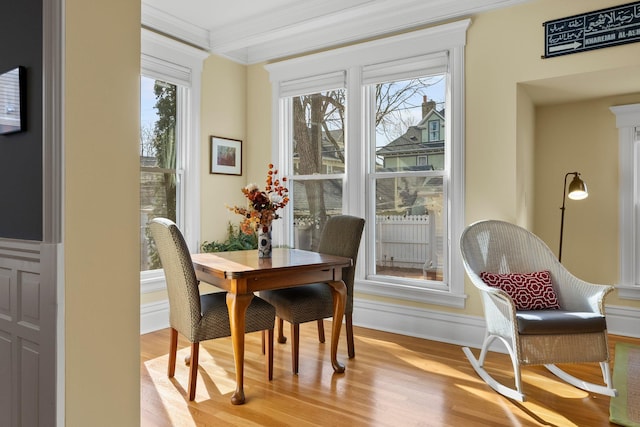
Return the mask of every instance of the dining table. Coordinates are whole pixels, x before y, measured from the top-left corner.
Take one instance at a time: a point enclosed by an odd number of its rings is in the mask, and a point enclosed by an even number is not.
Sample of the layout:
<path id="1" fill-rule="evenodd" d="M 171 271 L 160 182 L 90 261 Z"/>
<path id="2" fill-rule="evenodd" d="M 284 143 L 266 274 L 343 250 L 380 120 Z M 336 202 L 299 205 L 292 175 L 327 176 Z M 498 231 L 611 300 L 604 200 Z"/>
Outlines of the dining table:
<path id="1" fill-rule="evenodd" d="M 337 360 L 337 350 L 346 300 L 346 286 L 342 278 L 342 269 L 353 265 L 350 258 L 291 248 L 274 248 L 270 258 L 259 258 L 257 250 L 250 250 L 192 254 L 192 260 L 197 279 L 202 282 L 208 283 L 226 291 L 226 300 L 229 316 L 236 377 L 236 389 L 231 398 L 231 404 L 238 405 L 245 403 L 244 381 L 245 314 L 255 292 L 266 290 L 299 286 L 312 283 L 327 283 L 331 289 L 333 300 L 333 315 L 331 343 L 331 362 L 334 372 L 343 373 L 346 367 Z"/>

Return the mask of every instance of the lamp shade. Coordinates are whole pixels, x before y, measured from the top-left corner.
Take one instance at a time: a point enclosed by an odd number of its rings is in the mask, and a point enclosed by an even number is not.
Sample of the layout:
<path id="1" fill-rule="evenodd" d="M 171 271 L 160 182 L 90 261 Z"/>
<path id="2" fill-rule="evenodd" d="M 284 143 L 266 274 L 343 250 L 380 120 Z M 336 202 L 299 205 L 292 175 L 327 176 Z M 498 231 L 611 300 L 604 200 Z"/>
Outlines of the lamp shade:
<path id="1" fill-rule="evenodd" d="M 587 187 L 583 180 L 580 179 L 578 174 L 575 174 L 569 186 L 568 193 L 568 197 L 573 200 L 580 200 L 584 199 L 588 197 L 588 192 Z"/>
<path id="2" fill-rule="evenodd" d="M 582 200 L 588 197 L 587 185 L 579 177 L 579 172 L 569 172 L 564 176 L 563 199 L 561 210 L 561 218 L 560 235 L 558 257 L 558 259 L 561 263 L 562 257 L 562 250 L 564 226 L 565 206 L 565 201 L 567 196 L 573 200 Z M 567 179 L 570 175 L 574 175 L 572 180 L 569 185 L 567 195 Z"/>

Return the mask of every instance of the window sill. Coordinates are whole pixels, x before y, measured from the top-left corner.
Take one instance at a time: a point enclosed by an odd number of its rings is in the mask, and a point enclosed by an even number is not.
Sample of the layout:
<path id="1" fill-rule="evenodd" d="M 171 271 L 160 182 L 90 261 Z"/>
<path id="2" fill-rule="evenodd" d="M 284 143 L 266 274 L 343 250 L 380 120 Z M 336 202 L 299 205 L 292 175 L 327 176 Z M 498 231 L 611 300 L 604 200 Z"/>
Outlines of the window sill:
<path id="1" fill-rule="evenodd" d="M 412 285 L 394 284 L 370 280 L 356 282 L 355 288 L 358 293 L 410 301 L 456 308 L 464 308 L 467 295 L 463 294 L 454 294 L 449 291 L 420 287 Z"/>
<path id="2" fill-rule="evenodd" d="M 616 288 L 617 289 L 619 298 L 623 299 L 640 300 L 640 286 L 636 285 L 617 285 Z"/>
<path id="3" fill-rule="evenodd" d="M 141 272 L 140 276 L 141 294 L 146 294 L 166 290 L 166 283 L 164 273 L 162 269 L 157 270 L 153 270 Z"/>

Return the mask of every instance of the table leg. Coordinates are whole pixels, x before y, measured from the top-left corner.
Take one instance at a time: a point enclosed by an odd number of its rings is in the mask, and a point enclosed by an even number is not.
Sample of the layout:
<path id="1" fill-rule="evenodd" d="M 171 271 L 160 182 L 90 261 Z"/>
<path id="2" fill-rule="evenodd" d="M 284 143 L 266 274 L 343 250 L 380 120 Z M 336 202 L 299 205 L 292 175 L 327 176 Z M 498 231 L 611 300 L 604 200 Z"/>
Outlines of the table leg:
<path id="1" fill-rule="evenodd" d="M 333 306 L 334 308 L 333 315 L 331 345 L 331 362 L 335 373 L 343 373 L 345 369 L 344 365 L 338 362 L 337 357 L 337 349 L 339 341 L 341 327 L 345 309 L 346 301 L 346 284 L 341 280 L 339 281 L 332 281 L 328 282 L 331 288 L 333 300 Z"/>
<path id="2" fill-rule="evenodd" d="M 236 375 L 236 389 L 231 398 L 231 403 L 235 405 L 240 405 L 246 402 L 243 388 L 244 368 L 245 321 L 245 317 L 247 309 L 253 297 L 253 293 L 245 294 L 236 294 L 228 291 L 226 299 L 229 315 Z"/>

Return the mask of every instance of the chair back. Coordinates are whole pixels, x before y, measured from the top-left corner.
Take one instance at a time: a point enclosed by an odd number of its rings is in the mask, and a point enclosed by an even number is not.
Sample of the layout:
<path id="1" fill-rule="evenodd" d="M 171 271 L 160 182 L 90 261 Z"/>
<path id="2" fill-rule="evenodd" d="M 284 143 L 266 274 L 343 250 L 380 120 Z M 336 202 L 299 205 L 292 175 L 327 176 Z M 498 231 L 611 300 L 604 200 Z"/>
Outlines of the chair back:
<path id="1" fill-rule="evenodd" d="M 194 342 L 194 334 L 201 317 L 201 305 L 198 284 L 190 253 L 182 234 L 174 222 L 165 218 L 156 218 L 151 221 L 149 227 L 159 255 L 166 279 L 170 311 L 170 325 L 179 332 L 190 340 Z"/>
<path id="2" fill-rule="evenodd" d="M 318 248 L 318 252 L 338 256 L 347 257 L 352 259 L 352 267 L 344 268 L 342 277 L 347 289 L 347 297 L 345 313 L 353 313 L 353 294 L 355 270 L 365 220 L 354 216 L 344 215 L 339 215 L 330 217 L 324 227 L 321 236 Z"/>
<path id="3" fill-rule="evenodd" d="M 552 275 L 563 268 L 550 248 L 538 237 L 524 228 L 507 222 L 496 220 L 484 220 L 469 225 L 462 233 L 460 244 L 464 266 L 468 273 L 478 276 L 483 272 L 500 273 L 527 273 L 545 270 L 551 271 Z"/>

